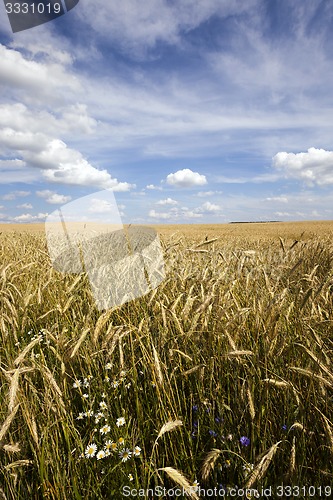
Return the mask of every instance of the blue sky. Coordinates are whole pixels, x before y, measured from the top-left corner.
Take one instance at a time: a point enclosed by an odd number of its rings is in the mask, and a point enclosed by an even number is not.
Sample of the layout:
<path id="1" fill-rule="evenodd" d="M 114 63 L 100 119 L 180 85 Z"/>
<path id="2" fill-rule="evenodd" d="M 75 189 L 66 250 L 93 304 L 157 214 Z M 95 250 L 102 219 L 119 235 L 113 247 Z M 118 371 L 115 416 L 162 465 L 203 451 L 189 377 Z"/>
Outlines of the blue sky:
<path id="1" fill-rule="evenodd" d="M 333 219 L 333 43 L 333 5 L 331 1 L 299 0 L 149 0 L 95 1 L 80 0 L 79 4 L 65 16 L 33 29 L 12 34 L 3 3 L 0 10 L 0 222 L 43 222 L 48 214 L 70 201 L 104 189 L 113 189 L 123 223 L 222 223 L 232 221 Z"/>

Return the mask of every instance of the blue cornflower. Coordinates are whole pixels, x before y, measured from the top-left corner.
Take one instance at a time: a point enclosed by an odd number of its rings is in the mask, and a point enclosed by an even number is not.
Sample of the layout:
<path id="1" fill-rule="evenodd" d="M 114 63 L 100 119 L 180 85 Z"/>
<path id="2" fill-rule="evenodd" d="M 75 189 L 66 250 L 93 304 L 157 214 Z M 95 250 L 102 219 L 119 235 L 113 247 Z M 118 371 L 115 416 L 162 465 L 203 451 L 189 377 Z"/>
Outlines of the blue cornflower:
<path id="1" fill-rule="evenodd" d="M 217 433 L 213 430 L 209 430 L 209 434 L 213 437 L 216 437 L 217 435 Z"/>
<path id="2" fill-rule="evenodd" d="M 194 421 L 193 423 L 193 427 L 196 428 L 198 428 L 198 421 Z"/>
<path id="3" fill-rule="evenodd" d="M 193 405 L 192 409 L 194 412 L 198 411 L 198 405 Z"/>
<path id="4" fill-rule="evenodd" d="M 287 431 L 287 425 L 284 424 L 282 427 L 282 430 Z"/>
<path id="5" fill-rule="evenodd" d="M 243 436 L 240 438 L 240 442 L 242 446 L 249 446 L 250 444 L 250 439 L 248 437 L 244 436 Z"/>

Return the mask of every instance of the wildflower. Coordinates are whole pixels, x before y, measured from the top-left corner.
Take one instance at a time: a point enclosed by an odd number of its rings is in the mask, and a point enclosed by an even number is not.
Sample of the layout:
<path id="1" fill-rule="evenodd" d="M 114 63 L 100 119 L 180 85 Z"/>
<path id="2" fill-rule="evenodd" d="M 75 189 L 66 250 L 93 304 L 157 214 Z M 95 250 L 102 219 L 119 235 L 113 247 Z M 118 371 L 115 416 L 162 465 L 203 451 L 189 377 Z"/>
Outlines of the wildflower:
<path id="1" fill-rule="evenodd" d="M 233 439 L 233 435 L 232 434 L 228 434 L 227 439 L 228 441 L 232 441 Z"/>
<path id="2" fill-rule="evenodd" d="M 106 376 L 104 380 L 106 381 L 104 382 L 109 382 L 110 380 L 110 378 Z"/>
<path id="3" fill-rule="evenodd" d="M 197 492 L 198 488 L 200 485 L 197 479 L 195 479 L 193 483 L 191 485 L 191 490 L 192 488 L 194 492 Z"/>
<path id="4" fill-rule="evenodd" d="M 193 405 L 192 410 L 195 412 L 199 411 L 198 410 L 198 405 Z"/>
<path id="5" fill-rule="evenodd" d="M 80 380 L 76 380 L 73 384 L 73 388 L 77 388 L 81 387 L 82 383 Z"/>
<path id="6" fill-rule="evenodd" d="M 96 456 L 97 460 L 99 460 L 103 458 L 105 458 L 105 452 L 104 450 L 100 450 L 97 454 Z"/>
<path id="7" fill-rule="evenodd" d="M 287 425 L 284 424 L 282 427 L 283 432 L 284 431 L 287 431 Z"/>
<path id="8" fill-rule="evenodd" d="M 116 422 L 117 427 L 121 427 L 121 426 L 125 425 L 125 418 L 123 417 L 119 417 Z"/>
<path id="9" fill-rule="evenodd" d="M 215 437 L 217 436 L 217 433 L 213 430 L 209 430 L 209 432 L 210 436 Z"/>
<path id="10" fill-rule="evenodd" d="M 104 393 L 101 395 L 102 399 L 105 399 L 106 398 L 106 394 Z"/>
<path id="11" fill-rule="evenodd" d="M 134 481 L 132 480 L 134 479 L 132 474 L 130 474 L 132 473 L 128 474 L 128 478 L 130 481 Z"/>
<path id="12" fill-rule="evenodd" d="M 87 378 L 84 378 L 83 383 L 84 384 L 82 384 L 84 388 L 90 387 L 88 386 L 90 385 Z"/>
<path id="13" fill-rule="evenodd" d="M 222 423 L 223 421 L 224 420 L 219 417 L 215 417 L 215 422 L 218 423 Z"/>
<path id="14" fill-rule="evenodd" d="M 111 385 L 113 388 L 117 388 L 119 385 L 119 381 L 115 380 L 111 383 Z"/>
<path id="15" fill-rule="evenodd" d="M 227 460 L 225 460 L 224 464 L 225 468 L 229 468 L 231 466 L 231 462 L 228 458 Z"/>
<path id="16" fill-rule="evenodd" d="M 95 413 L 91 410 L 89 410 L 86 412 L 86 416 L 88 417 L 92 417 L 94 414 Z"/>
<path id="17" fill-rule="evenodd" d="M 196 430 L 198 427 L 198 421 L 194 421 L 193 424 L 193 426 Z"/>
<path id="18" fill-rule="evenodd" d="M 97 445 L 94 443 L 92 443 L 88 445 L 85 451 L 85 454 L 86 458 L 91 458 L 95 456 L 97 449 Z"/>
<path id="19" fill-rule="evenodd" d="M 135 446 L 133 450 L 133 455 L 136 457 L 140 456 L 141 452 L 141 448 L 139 446 Z"/>
<path id="20" fill-rule="evenodd" d="M 131 386 L 131 382 L 130 382 L 124 386 L 126 387 L 124 388 L 129 389 Z"/>
<path id="21" fill-rule="evenodd" d="M 244 472 L 245 470 L 245 474 L 246 476 L 252 472 L 254 468 L 254 464 L 244 464 L 243 467 Z"/>
<path id="22" fill-rule="evenodd" d="M 79 413 L 78 417 L 75 419 L 79 420 L 83 419 L 85 415 L 85 414 L 81 412 L 82 413 Z"/>
<path id="23" fill-rule="evenodd" d="M 250 439 L 248 437 L 244 436 L 243 435 L 240 439 L 240 441 L 241 445 L 246 447 L 249 446 L 250 442 Z"/>
<path id="24" fill-rule="evenodd" d="M 104 417 L 104 414 L 100 412 L 99 411 L 96 415 L 95 413 L 95 422 L 96 424 L 100 422 L 99 421 Z"/>
<path id="25" fill-rule="evenodd" d="M 116 443 L 113 443 L 113 441 L 109 440 L 105 442 L 105 450 L 112 450 L 112 445 Z"/>
<path id="26" fill-rule="evenodd" d="M 125 440 L 123 439 L 125 438 L 121 437 L 118 439 L 118 442 L 119 446 L 125 445 L 124 444 Z"/>
<path id="27" fill-rule="evenodd" d="M 112 363 L 108 362 L 105 367 L 106 370 L 108 370 L 112 368 Z"/>
<path id="28" fill-rule="evenodd" d="M 89 396 L 86 392 L 85 395 L 84 393 L 82 397 L 86 399 L 90 398 L 89 397 Z"/>
<path id="29" fill-rule="evenodd" d="M 110 427 L 109 425 L 105 425 L 100 429 L 100 433 L 103 434 L 108 434 L 106 433 L 110 432 Z"/>
<path id="30" fill-rule="evenodd" d="M 106 410 L 107 408 L 107 403 L 106 405 L 105 401 L 101 401 L 99 404 L 99 405 L 102 410 Z"/>
<path id="31" fill-rule="evenodd" d="M 119 452 L 119 456 L 122 460 L 122 462 L 126 462 L 131 457 L 132 453 L 127 447 L 126 449 L 122 449 L 120 453 Z"/>
<path id="32" fill-rule="evenodd" d="M 121 371 L 120 374 L 121 379 L 122 378 L 126 377 L 127 373 L 126 371 Z"/>

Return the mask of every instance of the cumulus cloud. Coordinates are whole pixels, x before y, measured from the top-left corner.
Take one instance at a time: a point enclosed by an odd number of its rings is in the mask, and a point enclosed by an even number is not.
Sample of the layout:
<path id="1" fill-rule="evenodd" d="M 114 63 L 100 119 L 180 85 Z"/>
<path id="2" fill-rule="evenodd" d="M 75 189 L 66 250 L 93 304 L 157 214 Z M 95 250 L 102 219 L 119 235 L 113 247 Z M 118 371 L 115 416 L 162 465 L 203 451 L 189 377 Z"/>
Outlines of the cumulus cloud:
<path id="1" fill-rule="evenodd" d="M 160 190 L 161 192 L 162 188 L 163 187 L 158 186 L 155 186 L 154 184 L 150 184 L 146 186 L 146 189 L 151 190 Z"/>
<path id="2" fill-rule="evenodd" d="M 216 204 L 210 203 L 212 202 L 207 201 L 202 205 L 202 209 L 206 212 L 215 212 L 219 210 L 220 210 L 220 206 Z"/>
<path id="3" fill-rule="evenodd" d="M 10 150 L 14 150 L 20 153 L 24 160 L 32 167 L 41 169 L 43 177 L 47 180 L 55 183 L 86 186 L 95 186 L 104 189 L 110 188 L 116 191 L 127 191 L 133 186 L 126 182 L 118 182 L 118 180 L 111 177 L 107 170 L 99 170 L 90 164 L 79 151 L 69 148 L 66 143 L 58 139 L 51 139 L 42 133 L 39 132 L 35 133 L 28 131 L 18 131 L 11 128 L 4 128 L 0 130 L 0 145 Z"/>
<path id="4" fill-rule="evenodd" d="M 173 216 L 172 213 L 164 212 L 157 212 L 153 209 L 149 211 L 149 217 L 156 219 L 161 219 L 165 220 L 169 219 Z"/>
<path id="5" fill-rule="evenodd" d="M 4 195 L 1 198 L 8 201 L 14 200 L 20 197 L 25 197 L 30 195 L 32 193 L 28 191 L 23 191 L 17 190 L 12 192 L 11 192 Z"/>
<path id="6" fill-rule="evenodd" d="M 177 187 L 183 187 L 188 188 L 186 187 L 201 186 L 207 184 L 207 180 L 205 176 L 193 171 L 189 169 L 183 169 L 173 173 L 169 174 L 166 179 L 167 184 Z"/>
<path id="7" fill-rule="evenodd" d="M 35 222 L 44 221 L 48 215 L 48 213 L 39 213 L 36 215 L 29 214 L 25 213 L 27 214 L 22 214 L 18 216 L 14 217 L 13 216 L 13 221 L 18 222 Z"/>
<path id="8" fill-rule="evenodd" d="M 43 190 L 41 191 L 36 191 L 36 195 L 41 198 L 45 199 L 46 202 L 52 204 L 62 204 L 66 203 L 71 200 L 71 196 L 62 195 L 50 190 Z"/>
<path id="9" fill-rule="evenodd" d="M 168 198 L 163 200 L 159 200 L 157 203 L 157 205 L 177 205 L 178 203 L 177 201 L 172 199 L 173 198 L 168 197 Z"/>
<path id="10" fill-rule="evenodd" d="M 295 153 L 280 152 L 275 155 L 272 160 L 272 164 L 274 168 L 283 173 L 284 177 L 303 180 L 311 184 L 316 184 L 320 185 L 333 184 L 333 151 L 329 151 L 312 147 L 307 150 L 307 152 Z"/>
<path id="11" fill-rule="evenodd" d="M 116 205 L 108 200 L 95 198 L 90 200 L 90 208 L 89 206 L 88 211 L 89 213 L 100 214 L 109 214 L 111 213 L 117 215 L 118 213 L 118 209 Z"/>
<path id="12" fill-rule="evenodd" d="M 28 210 L 33 208 L 32 204 L 30 203 L 23 203 L 25 204 L 17 205 L 17 208 L 25 209 Z"/>
<path id="13" fill-rule="evenodd" d="M 265 198 L 265 201 L 275 202 L 282 203 L 288 203 L 288 199 L 287 196 L 280 195 L 282 196 L 277 196 L 269 197 Z"/>
<path id="14" fill-rule="evenodd" d="M 38 62 L 25 58 L 19 51 L 5 47 L 4 45 L 0 44 L 0 65 L 1 83 L 11 87 L 22 88 L 27 91 L 44 95 L 53 100 L 56 94 L 55 89 L 61 92 L 70 89 L 76 91 L 80 88 L 79 81 L 73 76 L 65 70 L 62 64 L 54 63 Z"/>

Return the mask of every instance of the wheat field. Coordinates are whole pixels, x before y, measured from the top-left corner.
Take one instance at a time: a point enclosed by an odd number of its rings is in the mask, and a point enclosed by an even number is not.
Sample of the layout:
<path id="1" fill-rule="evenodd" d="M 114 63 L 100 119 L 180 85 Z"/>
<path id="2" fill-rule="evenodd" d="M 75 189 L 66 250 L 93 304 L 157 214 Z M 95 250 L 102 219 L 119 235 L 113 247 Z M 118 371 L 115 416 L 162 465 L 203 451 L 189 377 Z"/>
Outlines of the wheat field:
<path id="1" fill-rule="evenodd" d="M 172 488 L 181 487 L 192 498 L 199 498 L 199 488 L 216 488 L 225 494 L 233 488 L 248 489 L 253 497 L 264 488 L 282 485 L 323 488 L 321 496 L 330 496 L 333 479 L 333 221 L 289 223 L 168 226 L 157 226 L 164 254 L 166 278 L 159 287 L 145 296 L 116 308 L 102 312 L 97 310 L 86 274 L 66 275 L 52 269 L 42 225 L 0 226 L 1 337 L 0 356 L 0 498 L 9 500 L 46 499 L 63 500 L 124 498 L 126 492 L 134 489 L 146 498 L 154 498 L 147 490 L 162 486 L 170 492 L 163 497 L 170 498 Z M 304 491 L 297 498 L 310 498 Z"/>

